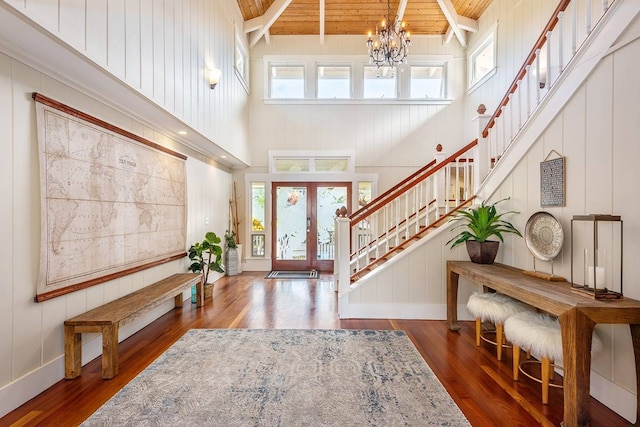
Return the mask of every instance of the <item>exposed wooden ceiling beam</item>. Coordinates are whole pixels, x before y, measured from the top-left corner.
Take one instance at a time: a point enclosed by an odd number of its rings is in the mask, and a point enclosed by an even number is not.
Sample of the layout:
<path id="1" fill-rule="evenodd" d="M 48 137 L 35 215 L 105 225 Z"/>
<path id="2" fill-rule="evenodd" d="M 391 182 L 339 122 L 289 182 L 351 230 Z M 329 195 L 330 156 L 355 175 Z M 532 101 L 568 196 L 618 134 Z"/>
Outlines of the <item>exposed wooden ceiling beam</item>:
<path id="1" fill-rule="evenodd" d="M 405 11 L 407 3 L 408 0 L 401 0 L 399 5 L 398 8 L 397 15 L 399 20 L 402 22 Z M 391 17 L 388 18 L 391 19 Z"/>
<path id="2" fill-rule="evenodd" d="M 264 14 L 256 18 L 244 22 L 244 29 L 245 33 L 253 32 L 250 36 L 250 47 L 253 47 L 268 31 L 271 26 L 280 16 L 293 0 L 275 0 L 274 2 Z"/>
<path id="3" fill-rule="evenodd" d="M 437 0 L 437 1 L 443 12 L 449 24 L 451 30 L 455 35 L 462 47 L 466 48 L 467 44 L 466 39 L 466 31 L 478 31 L 478 26 L 477 21 L 458 15 L 451 0 Z M 445 34 L 445 41 L 451 39 Z"/>
<path id="4" fill-rule="evenodd" d="M 320 26 L 319 30 L 320 40 L 320 44 L 324 44 L 325 32 L 325 0 L 319 0 L 320 4 L 319 3 L 319 8 L 320 12 L 319 17 Z"/>

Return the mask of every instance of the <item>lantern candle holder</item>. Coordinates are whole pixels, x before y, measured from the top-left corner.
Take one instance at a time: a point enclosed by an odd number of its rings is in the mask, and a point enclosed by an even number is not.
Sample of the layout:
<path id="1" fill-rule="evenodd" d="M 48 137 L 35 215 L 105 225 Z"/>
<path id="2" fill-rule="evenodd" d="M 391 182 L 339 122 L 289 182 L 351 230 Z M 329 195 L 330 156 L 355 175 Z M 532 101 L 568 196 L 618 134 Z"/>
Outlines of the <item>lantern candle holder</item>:
<path id="1" fill-rule="evenodd" d="M 588 215 L 575 215 L 571 220 L 571 291 L 596 299 L 618 299 L 623 297 L 622 290 L 623 271 L 622 267 L 623 253 L 623 223 L 619 215 L 590 214 Z M 574 232 L 574 221 L 593 223 L 591 227 L 587 224 L 579 229 L 584 231 L 584 237 Z M 583 251 L 575 250 L 574 240 L 579 240 L 584 246 Z M 610 226 L 602 225 L 603 221 L 611 224 Z M 619 287 L 619 291 L 610 289 Z M 617 244 L 619 240 L 619 249 Z"/>

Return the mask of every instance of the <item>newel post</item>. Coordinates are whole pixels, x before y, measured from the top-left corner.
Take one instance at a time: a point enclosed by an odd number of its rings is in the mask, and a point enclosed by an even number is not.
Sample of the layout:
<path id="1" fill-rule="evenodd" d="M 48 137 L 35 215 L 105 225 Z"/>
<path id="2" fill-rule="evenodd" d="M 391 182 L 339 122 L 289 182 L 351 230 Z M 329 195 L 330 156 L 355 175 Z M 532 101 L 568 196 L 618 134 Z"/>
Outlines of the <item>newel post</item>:
<path id="1" fill-rule="evenodd" d="M 492 115 L 486 114 L 486 108 L 484 104 L 480 104 L 477 110 L 478 114 L 473 120 L 475 132 L 477 136 L 478 142 L 474 150 L 474 154 L 473 181 L 474 186 L 473 193 L 476 194 L 481 183 L 488 174 L 491 166 L 490 143 L 488 136 L 484 139 L 483 132 Z"/>
<path id="2" fill-rule="evenodd" d="M 446 190 L 446 180 L 445 167 L 433 175 L 433 186 L 434 192 L 433 196 L 436 202 L 436 206 L 439 208 L 446 208 L 448 194 Z M 442 163 L 446 159 L 447 155 L 443 150 L 442 144 L 438 144 L 436 147 L 436 151 L 434 158 L 437 164 Z M 437 208 L 436 213 L 436 218 L 439 217 L 441 210 Z"/>
<path id="3" fill-rule="evenodd" d="M 345 216 L 338 216 L 335 220 L 335 248 L 334 271 L 335 291 L 340 295 L 344 293 L 350 286 L 350 219 Z"/>

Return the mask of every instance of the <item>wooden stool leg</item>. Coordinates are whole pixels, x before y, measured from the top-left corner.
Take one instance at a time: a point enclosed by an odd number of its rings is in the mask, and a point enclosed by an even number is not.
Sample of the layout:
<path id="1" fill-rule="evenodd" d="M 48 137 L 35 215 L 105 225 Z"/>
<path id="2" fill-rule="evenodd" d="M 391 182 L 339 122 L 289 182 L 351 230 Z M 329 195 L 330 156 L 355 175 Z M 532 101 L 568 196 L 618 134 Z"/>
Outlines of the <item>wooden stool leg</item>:
<path id="1" fill-rule="evenodd" d="M 512 348 L 513 348 L 513 379 L 514 381 L 518 381 L 519 374 L 520 356 L 520 348 L 516 345 L 514 344 Z"/>
<path id="2" fill-rule="evenodd" d="M 551 370 L 552 370 L 550 360 L 548 357 L 543 357 L 542 360 L 541 372 L 542 388 L 542 404 L 548 404 L 549 390 L 549 385 Z"/>
<path id="3" fill-rule="evenodd" d="M 503 330 L 503 324 L 496 324 L 496 333 L 497 353 L 497 357 L 498 361 L 501 361 L 502 359 L 503 339 L 504 335 Z"/>
<path id="4" fill-rule="evenodd" d="M 482 327 L 482 322 L 480 318 L 476 318 L 475 324 L 476 334 L 476 346 L 480 346 L 481 337 Z"/>

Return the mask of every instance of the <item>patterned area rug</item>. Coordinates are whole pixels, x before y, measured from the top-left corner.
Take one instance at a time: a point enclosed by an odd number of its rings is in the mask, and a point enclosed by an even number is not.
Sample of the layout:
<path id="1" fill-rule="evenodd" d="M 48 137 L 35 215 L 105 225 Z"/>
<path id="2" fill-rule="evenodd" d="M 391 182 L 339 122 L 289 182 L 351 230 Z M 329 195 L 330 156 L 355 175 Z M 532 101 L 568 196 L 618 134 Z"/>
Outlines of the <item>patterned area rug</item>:
<path id="1" fill-rule="evenodd" d="M 302 271 L 291 271 L 273 270 L 268 273 L 265 278 L 293 279 L 318 279 L 318 270 Z"/>
<path id="2" fill-rule="evenodd" d="M 323 426 L 469 426 L 466 419 L 403 331 L 337 330 L 261 330 L 239 329 L 192 329 L 82 424 L 86 426 Z"/>

